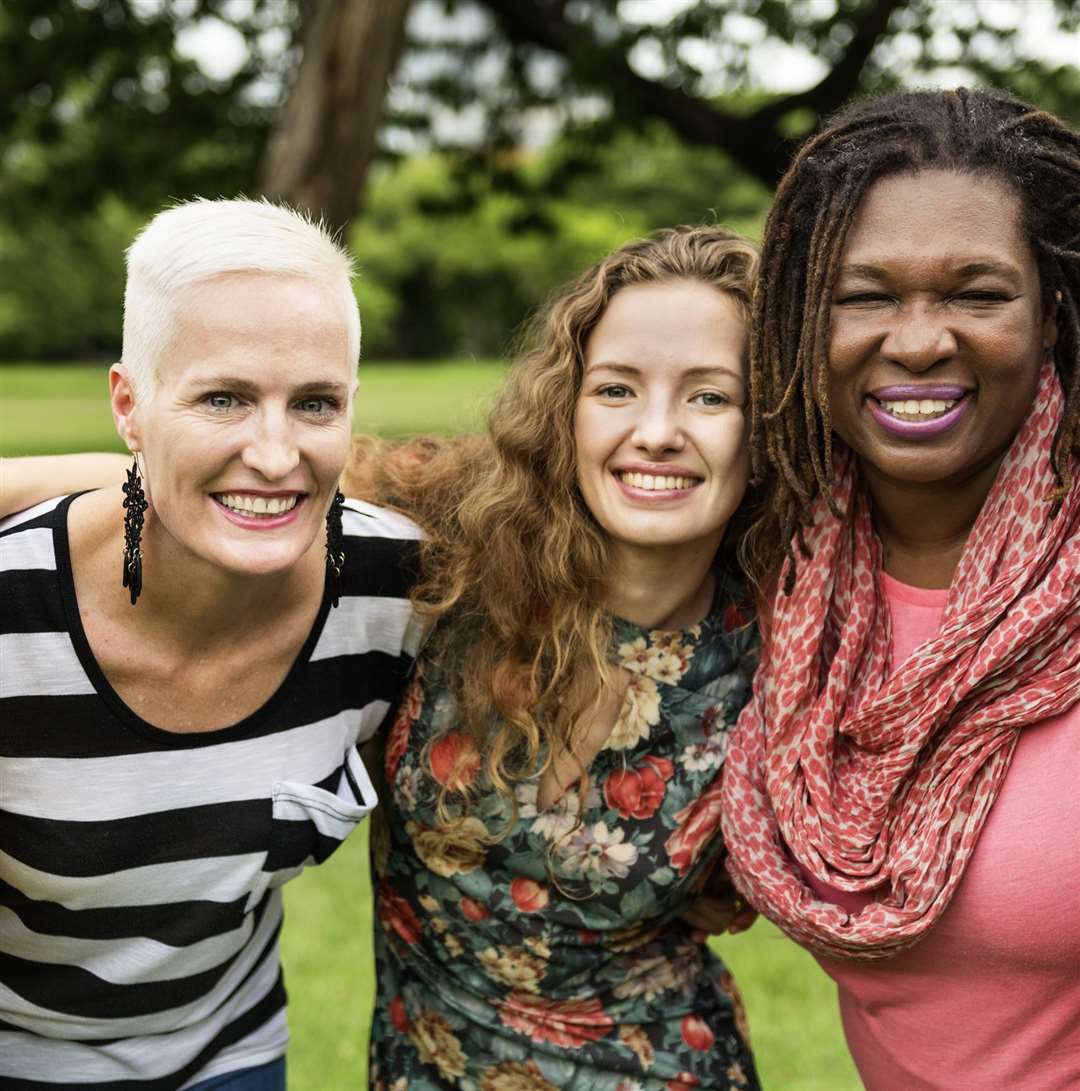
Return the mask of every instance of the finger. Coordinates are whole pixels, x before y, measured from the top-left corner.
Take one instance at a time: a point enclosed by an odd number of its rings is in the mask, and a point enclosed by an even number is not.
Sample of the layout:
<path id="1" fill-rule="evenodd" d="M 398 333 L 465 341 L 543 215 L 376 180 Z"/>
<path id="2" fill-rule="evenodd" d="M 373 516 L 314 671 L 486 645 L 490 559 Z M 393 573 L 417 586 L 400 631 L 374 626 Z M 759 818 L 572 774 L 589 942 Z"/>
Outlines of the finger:
<path id="1" fill-rule="evenodd" d="M 717 867 L 709 874 L 705 887 L 709 894 L 718 897 L 730 897 L 736 892 L 733 883 L 729 875 L 722 867 Z"/>
<path id="2" fill-rule="evenodd" d="M 725 931 L 734 919 L 734 914 L 730 902 L 724 902 L 705 896 L 700 896 L 681 914 L 682 919 L 694 927 L 702 929 L 712 934 L 716 934 Z"/>
<path id="3" fill-rule="evenodd" d="M 689 908 L 680 914 L 680 919 L 687 924 L 693 929 L 704 932 L 709 932 L 708 923 L 706 919 L 692 908 Z"/>
<path id="4" fill-rule="evenodd" d="M 756 920 L 758 916 L 757 912 L 751 908 L 748 907 L 743 909 L 734 916 L 728 927 L 727 931 L 732 934 L 736 934 L 745 931 L 751 927 Z"/>

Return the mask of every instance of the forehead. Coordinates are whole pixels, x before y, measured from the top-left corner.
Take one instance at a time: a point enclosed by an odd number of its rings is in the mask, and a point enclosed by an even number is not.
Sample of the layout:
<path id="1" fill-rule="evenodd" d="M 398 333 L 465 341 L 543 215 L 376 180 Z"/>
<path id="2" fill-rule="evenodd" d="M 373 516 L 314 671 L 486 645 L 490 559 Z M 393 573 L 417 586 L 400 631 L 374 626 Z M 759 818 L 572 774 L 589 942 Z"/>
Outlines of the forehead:
<path id="1" fill-rule="evenodd" d="M 585 362 L 586 368 L 608 363 L 632 364 L 639 367 L 671 367 L 683 365 L 696 367 L 741 365 L 746 345 L 746 324 L 739 306 L 730 294 L 698 281 L 677 280 L 668 282 L 627 286 L 616 292 L 586 343 Z"/>
<path id="2" fill-rule="evenodd" d="M 163 370 L 174 374 L 200 368 L 242 367 L 248 372 L 288 362 L 296 369 L 319 371 L 307 378 L 341 378 L 339 373 L 351 375 L 356 363 L 349 360 L 348 333 L 344 302 L 332 287 L 306 278 L 274 274 L 244 273 L 214 278 L 189 288 L 175 303 L 176 311 L 171 336 L 162 360 Z"/>
<path id="3" fill-rule="evenodd" d="M 940 170 L 929 170 L 887 177 L 873 184 L 860 204 L 844 246 L 844 262 L 851 264 L 890 265 L 898 262 L 959 265 L 996 260 L 1027 267 L 1035 259 L 1023 225 L 1023 211 L 1020 197 L 1002 180 L 990 175 L 976 175 Z"/>

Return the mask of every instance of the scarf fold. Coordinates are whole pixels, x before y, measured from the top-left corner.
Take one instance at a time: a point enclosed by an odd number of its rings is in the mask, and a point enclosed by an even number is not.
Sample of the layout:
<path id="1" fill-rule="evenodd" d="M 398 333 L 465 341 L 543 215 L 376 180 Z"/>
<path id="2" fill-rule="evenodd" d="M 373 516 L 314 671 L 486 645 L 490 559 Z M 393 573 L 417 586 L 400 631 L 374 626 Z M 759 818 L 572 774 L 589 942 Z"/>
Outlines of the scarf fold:
<path id="1" fill-rule="evenodd" d="M 891 671 L 891 621 L 881 578 L 881 551 L 852 454 L 837 454 L 834 493 L 847 518 L 837 520 L 819 497 L 806 537 L 812 557 L 803 560 L 790 598 L 778 589 L 771 604 L 770 633 L 752 697 L 733 734 L 725 765 L 723 811 L 729 870 L 744 897 L 797 941 L 825 955 L 861 959 L 885 958 L 912 945 L 934 925 L 954 894 L 1007 771 L 1021 729 L 1067 710 L 1080 699 L 1080 480 L 1076 480 L 1054 519 L 1048 498 L 1056 484 L 1049 456 L 1065 402 L 1052 362 L 1046 362 L 1033 405 L 1000 467 L 953 577 L 938 634 Z M 875 899 L 857 913 L 824 901 L 807 885 L 806 874 L 840 891 L 868 893 Z"/>

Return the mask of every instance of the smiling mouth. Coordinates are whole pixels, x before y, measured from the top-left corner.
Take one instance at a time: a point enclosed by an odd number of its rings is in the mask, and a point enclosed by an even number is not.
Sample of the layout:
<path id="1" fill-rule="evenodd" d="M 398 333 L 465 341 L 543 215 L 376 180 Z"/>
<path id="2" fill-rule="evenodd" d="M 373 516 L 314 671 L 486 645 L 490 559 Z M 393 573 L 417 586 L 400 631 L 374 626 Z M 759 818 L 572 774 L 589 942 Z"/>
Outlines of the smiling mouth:
<path id="1" fill-rule="evenodd" d="M 911 422 L 921 422 L 942 418 L 961 398 L 952 399 L 920 399 L 888 400 L 874 399 L 885 412 L 899 420 Z"/>
<path id="2" fill-rule="evenodd" d="M 689 490 L 702 482 L 700 478 L 683 476 L 651 474 L 635 472 L 616 472 L 616 476 L 624 485 L 645 491 L 668 491 Z"/>
<path id="3" fill-rule="evenodd" d="M 285 496 L 269 497 L 241 494 L 216 493 L 212 495 L 215 501 L 231 511 L 243 516 L 256 518 L 263 517 L 267 519 L 287 513 L 295 507 L 301 498 L 301 494 L 293 494 Z"/>

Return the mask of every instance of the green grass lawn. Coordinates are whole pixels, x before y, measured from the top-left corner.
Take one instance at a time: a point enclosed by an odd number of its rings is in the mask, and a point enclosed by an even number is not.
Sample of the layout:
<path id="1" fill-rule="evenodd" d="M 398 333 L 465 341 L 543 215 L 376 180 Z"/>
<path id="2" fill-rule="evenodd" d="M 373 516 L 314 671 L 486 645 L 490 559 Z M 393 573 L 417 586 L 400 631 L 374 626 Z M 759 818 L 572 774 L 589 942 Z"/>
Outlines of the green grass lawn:
<path id="1" fill-rule="evenodd" d="M 283 945 L 293 1038 L 289 1056 L 290 1091 L 360 1091 L 366 1084 L 367 1030 L 373 996 L 371 953 L 371 901 L 365 827 L 323 867 L 310 871 L 287 887 Z M 861 1087 L 844 1045 L 836 1011 L 835 989 L 811 958 L 769 925 L 759 922 L 748 934 L 714 941 L 740 983 L 748 1008 L 755 1050 L 766 1091 L 857 1091 Z M 91 450 L 122 450 L 108 412 L 106 368 L 92 365 L 20 366 L 0 367 L 0 454 L 36 454 Z M 478 427 L 501 370 L 498 363 L 449 361 L 430 365 L 364 364 L 356 412 L 356 428 L 392 435 L 431 431 L 447 433 Z"/>

